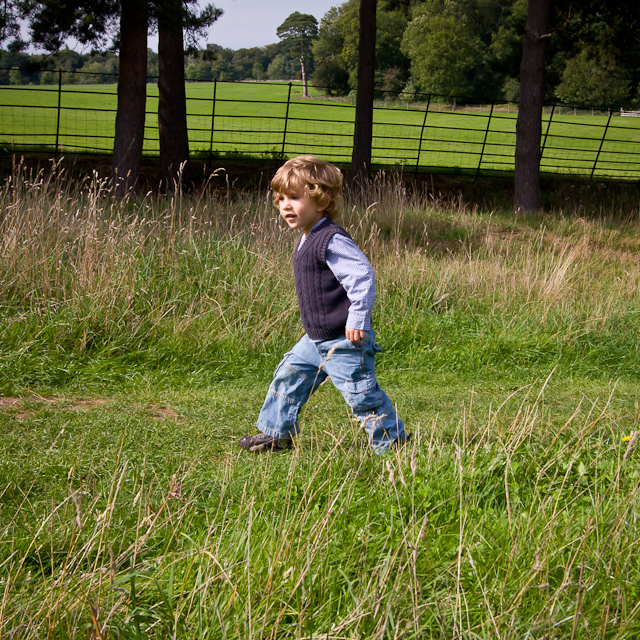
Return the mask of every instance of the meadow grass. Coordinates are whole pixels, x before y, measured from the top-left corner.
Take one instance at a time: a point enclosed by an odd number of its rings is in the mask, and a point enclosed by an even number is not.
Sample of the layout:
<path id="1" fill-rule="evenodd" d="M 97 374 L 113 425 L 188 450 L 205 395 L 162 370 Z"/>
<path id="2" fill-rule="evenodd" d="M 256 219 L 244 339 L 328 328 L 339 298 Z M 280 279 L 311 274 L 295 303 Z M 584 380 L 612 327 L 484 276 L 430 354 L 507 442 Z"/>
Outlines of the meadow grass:
<path id="1" fill-rule="evenodd" d="M 187 83 L 187 107 L 191 155 L 206 157 L 275 157 L 314 153 L 336 163 L 350 164 L 355 111 L 353 104 L 340 99 L 328 99 L 312 91 L 312 99 L 302 99 L 299 82 L 292 85 L 291 101 L 288 106 L 289 83 L 221 83 Z M 426 114 L 426 102 L 378 101 L 374 111 L 373 164 L 379 167 L 397 167 L 408 171 L 437 169 L 460 173 L 493 172 L 513 172 L 514 166 L 516 113 L 499 107 L 471 106 L 455 110 L 434 101 Z M 64 85 L 61 97 L 60 123 L 58 119 L 58 97 L 57 86 L 3 86 L 0 110 L 0 141 L 8 150 L 35 149 L 55 150 L 55 144 L 65 152 L 112 152 L 116 104 L 116 85 Z M 637 179 L 640 166 L 640 124 L 637 118 L 616 116 L 610 119 L 605 111 L 592 115 L 543 114 L 544 147 L 541 164 L 542 170 L 549 173 Z M 149 83 L 144 153 L 157 156 L 159 150 L 157 115 L 157 85 Z"/>
<path id="2" fill-rule="evenodd" d="M 0 637 L 21 638 L 635 638 L 640 629 L 638 424 L 640 287 L 638 202 L 595 209 L 590 203 L 529 218 L 406 189 L 398 180 L 381 175 L 364 200 L 348 200 L 343 222 L 376 268 L 378 296 L 374 321 L 383 350 L 377 374 L 415 437 L 408 447 L 384 456 L 373 456 L 337 390 L 324 384 L 303 411 L 303 434 L 290 454 L 254 457 L 240 451 L 236 438 L 251 431 L 275 364 L 301 333 L 290 267 L 291 234 L 282 227 L 266 193 L 237 193 L 209 186 L 196 195 L 112 200 L 98 179 L 72 184 L 59 173 L 26 175 L 19 165 L 0 193 L 0 430 Z"/>

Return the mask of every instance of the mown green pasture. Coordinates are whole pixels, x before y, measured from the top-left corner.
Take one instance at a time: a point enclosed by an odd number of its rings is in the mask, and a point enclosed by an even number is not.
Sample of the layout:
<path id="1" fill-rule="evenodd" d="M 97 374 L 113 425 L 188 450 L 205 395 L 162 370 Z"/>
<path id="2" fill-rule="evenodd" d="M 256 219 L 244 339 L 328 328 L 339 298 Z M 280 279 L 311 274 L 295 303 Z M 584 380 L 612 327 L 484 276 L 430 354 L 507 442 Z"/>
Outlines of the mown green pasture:
<path id="1" fill-rule="evenodd" d="M 348 101 L 317 96 L 309 100 L 302 99 L 300 84 L 292 84 L 289 104 L 289 83 L 189 83 L 187 87 L 190 148 L 194 155 L 219 157 L 223 156 L 276 157 L 313 153 L 338 163 L 350 163 L 355 107 Z M 373 165 L 407 170 L 442 170 L 467 173 L 514 170 L 516 113 L 503 107 L 462 107 L 453 111 L 446 105 L 431 103 L 427 114 L 425 104 L 380 102 L 375 105 Z M 71 152 L 99 151 L 107 154 L 112 148 L 116 104 L 115 85 L 65 85 L 60 99 L 61 115 L 58 123 L 58 92 L 55 86 L 3 87 L 0 111 L 0 142 L 8 149 L 56 149 Z M 545 172 L 633 179 L 640 175 L 640 119 L 631 117 L 569 114 L 545 112 L 543 119 L 543 152 L 541 166 Z M 149 84 L 148 91 L 145 154 L 158 154 L 157 109 L 157 85 Z"/>

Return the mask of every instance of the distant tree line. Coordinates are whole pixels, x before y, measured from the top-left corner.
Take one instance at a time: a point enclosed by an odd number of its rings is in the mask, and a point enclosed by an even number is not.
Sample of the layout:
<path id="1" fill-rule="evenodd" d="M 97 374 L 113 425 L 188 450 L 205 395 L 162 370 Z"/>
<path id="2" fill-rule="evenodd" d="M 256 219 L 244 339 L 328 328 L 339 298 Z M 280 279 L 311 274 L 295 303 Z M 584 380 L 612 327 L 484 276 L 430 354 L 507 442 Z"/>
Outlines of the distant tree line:
<path id="1" fill-rule="evenodd" d="M 378 97 L 396 94 L 430 93 L 450 101 L 470 99 L 518 101 L 520 64 L 528 0 L 378 0 L 375 63 L 375 90 Z M 582 3 L 582 8 L 565 0 L 558 0 L 552 7 L 545 80 L 545 99 L 580 106 L 632 106 L 640 104 L 640 11 L 633 6 L 622 16 L 617 6 L 615 20 L 607 14 L 606 3 Z M 305 71 L 314 85 L 336 95 L 354 94 L 357 84 L 359 0 L 349 0 L 330 9 L 317 24 L 313 16 L 293 14 L 286 21 L 296 18 L 306 20 L 308 43 L 304 60 Z M 185 55 L 185 77 L 187 81 L 294 80 L 302 77 L 299 41 L 291 36 L 290 23 L 281 24 L 280 42 L 265 46 L 233 50 L 211 43 L 203 50 L 189 49 Z M 114 52 L 81 54 L 64 49 L 47 57 L 7 51 L 0 55 L 0 66 L 19 67 L 19 71 L 0 71 L 0 84 L 58 82 L 54 70 L 91 72 L 82 82 L 115 83 L 119 58 Z M 147 58 L 148 81 L 154 82 L 158 75 L 158 55 L 149 49 Z M 44 74 L 32 73 L 33 69 L 43 64 Z M 72 75 L 66 74 L 63 81 L 74 82 Z"/>
<path id="2" fill-rule="evenodd" d="M 119 56 L 113 52 L 79 54 L 77 51 L 65 48 L 52 55 L 35 54 L 31 55 L 22 52 L 0 51 L 0 64 L 3 68 L 0 72 L 0 84 L 6 85 L 33 84 L 56 84 L 58 80 L 58 70 L 62 70 L 62 79 L 65 84 L 81 83 L 86 84 L 116 84 L 119 70 Z M 158 54 L 148 49 L 147 67 L 148 71 L 148 81 L 152 82 L 157 80 L 158 72 Z M 90 75 L 81 77 L 75 72 L 82 72 Z"/>
<path id="3" fill-rule="evenodd" d="M 233 50 L 211 43 L 202 51 L 189 50 L 185 55 L 185 76 L 187 81 L 209 82 L 214 80 L 227 81 L 261 80 L 295 80 L 301 77 L 299 58 L 291 54 L 279 43 L 265 46 Z M 63 49 L 53 55 L 47 55 L 0 51 L 0 66 L 14 70 L 0 70 L 0 84 L 50 84 L 58 82 L 58 69 L 63 70 L 63 82 L 68 83 L 76 82 L 102 84 L 116 83 L 119 66 L 119 56 L 113 52 L 82 54 L 70 49 Z M 147 74 L 149 82 L 156 82 L 158 75 L 158 54 L 149 48 L 147 58 Z M 95 74 L 91 77 L 78 77 L 75 72 Z M 310 56 L 310 67 L 313 72 L 313 56 Z"/>

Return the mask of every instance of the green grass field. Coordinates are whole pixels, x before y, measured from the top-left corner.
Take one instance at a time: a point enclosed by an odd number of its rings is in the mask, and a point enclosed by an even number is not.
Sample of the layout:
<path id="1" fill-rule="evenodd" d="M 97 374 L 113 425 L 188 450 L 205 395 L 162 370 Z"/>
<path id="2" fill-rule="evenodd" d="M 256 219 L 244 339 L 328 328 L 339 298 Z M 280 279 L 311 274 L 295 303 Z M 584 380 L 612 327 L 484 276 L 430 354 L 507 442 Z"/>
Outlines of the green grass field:
<path id="1" fill-rule="evenodd" d="M 283 150 L 287 157 L 311 152 L 338 163 L 350 163 L 354 106 L 343 101 L 322 99 L 302 100 L 300 85 L 294 84 L 286 128 L 288 83 L 216 83 L 215 110 L 213 114 L 214 83 L 189 83 L 187 87 L 191 153 L 206 156 L 278 156 Z M 460 109 L 452 112 L 442 105 L 432 105 L 425 119 L 424 105 L 394 105 L 379 103 L 375 112 L 373 163 L 377 166 L 401 168 L 405 170 L 442 170 L 467 173 L 513 170 L 516 115 L 497 108 L 489 119 L 490 108 Z M 53 150 L 57 139 L 59 148 L 71 152 L 100 151 L 108 154 L 112 147 L 116 106 L 115 85 L 69 85 L 63 87 L 59 128 L 57 116 L 57 86 L 1 87 L 2 105 L 0 109 L 0 142 L 8 149 L 47 148 Z M 541 166 L 544 172 L 605 177 L 633 180 L 640 176 L 640 123 L 637 118 L 601 115 L 555 115 L 543 117 L 544 147 Z M 157 111 L 157 85 L 149 85 L 145 154 L 158 154 Z"/>
<path id="2" fill-rule="evenodd" d="M 292 453 L 255 457 L 239 451 L 237 437 L 251 432 L 275 364 L 301 333 L 290 265 L 293 236 L 283 228 L 265 193 L 202 192 L 185 197 L 110 200 L 104 183 L 67 184 L 60 175 L 27 175 L 18 167 L 0 194 L 0 637 L 25 639 L 110 638 L 491 639 L 499 638 L 634 639 L 640 632 L 640 474 L 638 454 L 640 375 L 640 240 L 638 194 L 599 189 L 544 194 L 564 205 L 537 217 L 516 217 L 494 201 L 483 210 L 433 194 L 407 193 L 400 182 L 381 177 L 364 202 L 346 201 L 344 224 L 371 260 L 377 274 L 376 330 L 383 349 L 377 374 L 415 438 L 406 449 L 379 457 L 372 455 L 337 390 L 324 384 L 303 410 L 303 433 Z"/>

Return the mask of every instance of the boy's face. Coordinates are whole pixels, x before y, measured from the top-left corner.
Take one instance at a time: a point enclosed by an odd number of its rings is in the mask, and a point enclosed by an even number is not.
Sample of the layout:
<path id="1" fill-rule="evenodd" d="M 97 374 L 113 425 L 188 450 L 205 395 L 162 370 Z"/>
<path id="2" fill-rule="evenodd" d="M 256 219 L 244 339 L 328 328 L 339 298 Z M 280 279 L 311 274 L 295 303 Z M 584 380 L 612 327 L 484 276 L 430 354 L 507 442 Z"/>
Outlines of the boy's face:
<path id="1" fill-rule="evenodd" d="M 314 225 L 324 217 L 322 212 L 323 208 L 319 209 L 317 204 L 303 192 L 294 192 L 287 194 L 280 194 L 278 198 L 279 212 L 291 229 L 300 229 L 306 236 L 310 232 Z"/>

